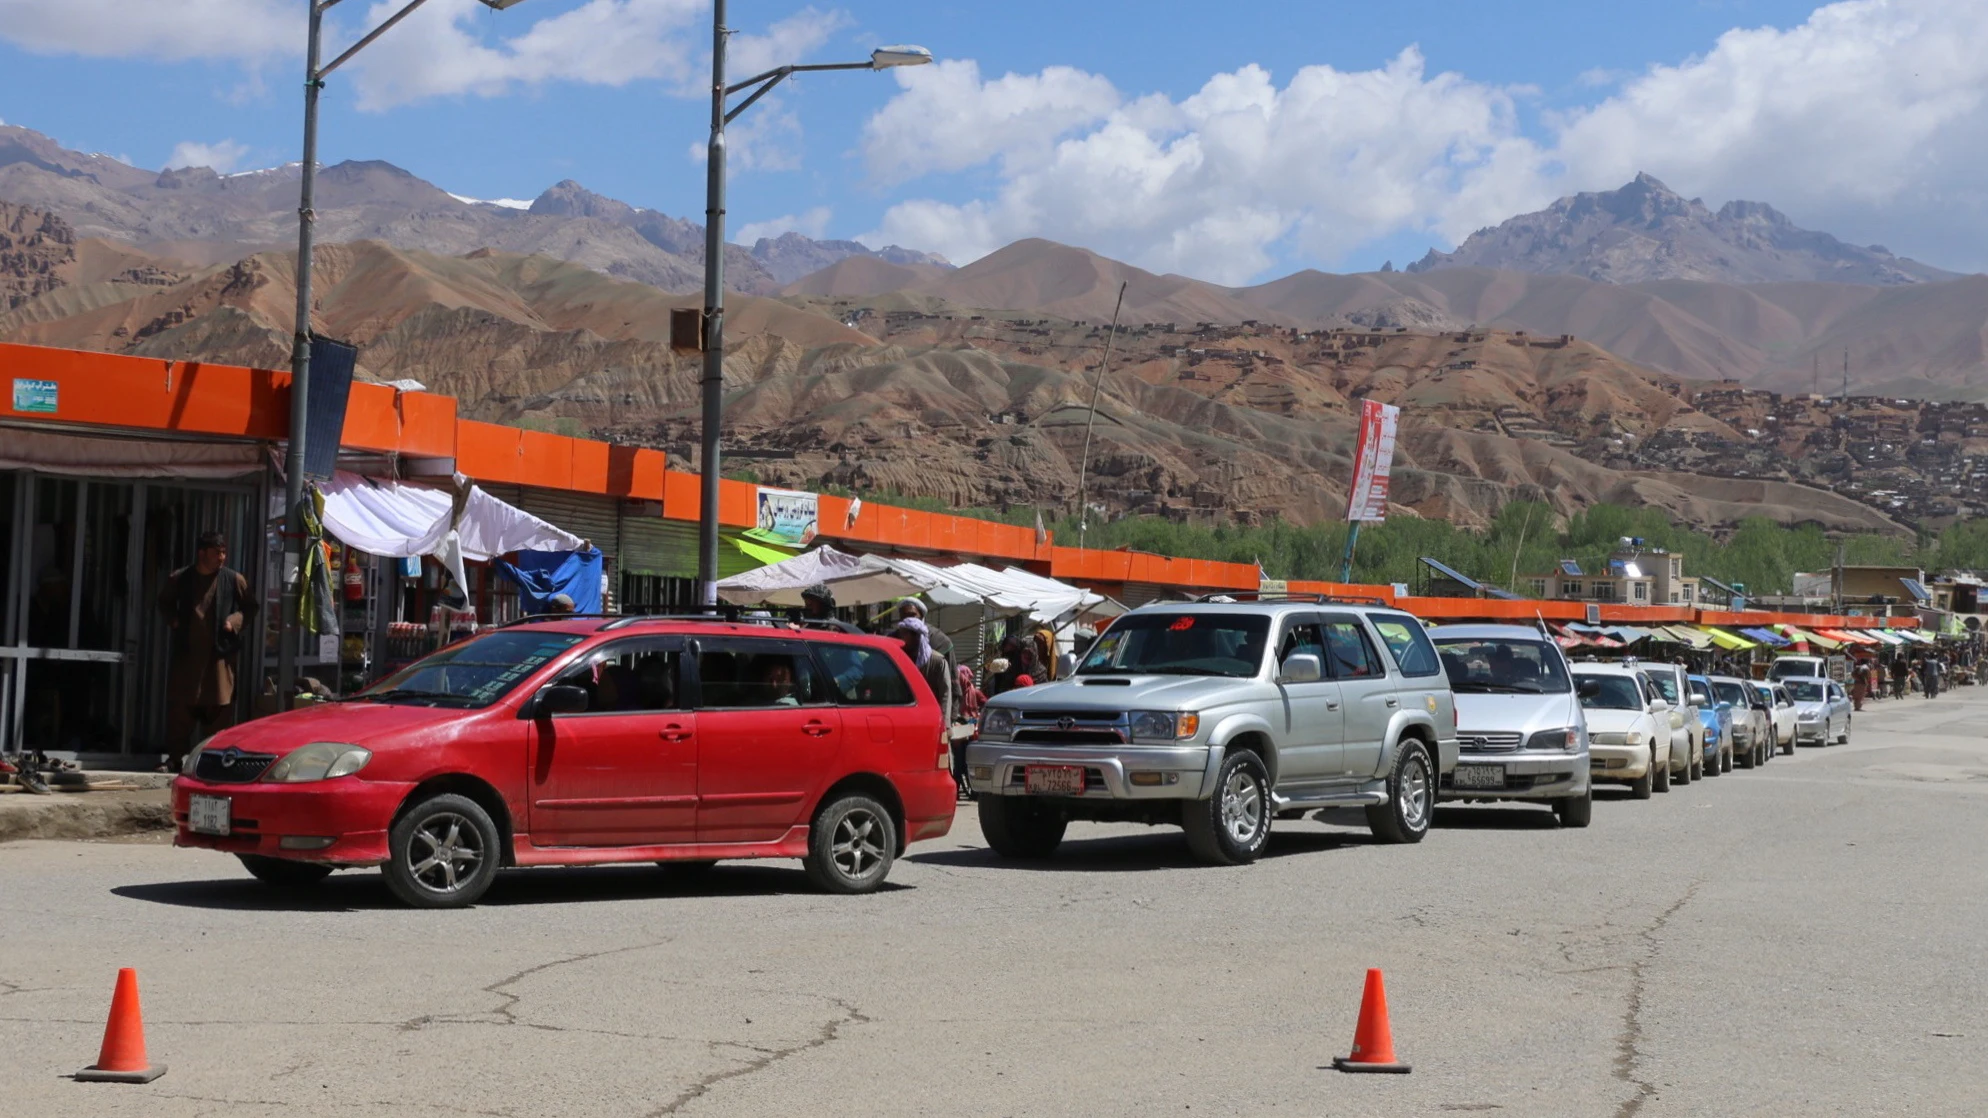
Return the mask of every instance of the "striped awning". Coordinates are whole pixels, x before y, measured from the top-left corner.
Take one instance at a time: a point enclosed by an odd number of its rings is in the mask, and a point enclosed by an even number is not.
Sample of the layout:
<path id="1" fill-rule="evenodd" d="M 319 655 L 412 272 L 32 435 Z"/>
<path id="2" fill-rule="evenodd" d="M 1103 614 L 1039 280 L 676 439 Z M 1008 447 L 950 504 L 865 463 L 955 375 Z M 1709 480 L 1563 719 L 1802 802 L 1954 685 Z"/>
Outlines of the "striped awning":
<path id="1" fill-rule="evenodd" d="M 1701 626 L 1697 627 L 1708 636 L 1714 644 L 1727 651 L 1744 651 L 1758 647 L 1758 642 L 1750 640 L 1714 626 Z"/>
<path id="2" fill-rule="evenodd" d="M 1810 644 L 1824 650 L 1833 650 L 1841 647 L 1844 642 L 1793 626 L 1784 624 L 1777 627 L 1791 641 Z"/>

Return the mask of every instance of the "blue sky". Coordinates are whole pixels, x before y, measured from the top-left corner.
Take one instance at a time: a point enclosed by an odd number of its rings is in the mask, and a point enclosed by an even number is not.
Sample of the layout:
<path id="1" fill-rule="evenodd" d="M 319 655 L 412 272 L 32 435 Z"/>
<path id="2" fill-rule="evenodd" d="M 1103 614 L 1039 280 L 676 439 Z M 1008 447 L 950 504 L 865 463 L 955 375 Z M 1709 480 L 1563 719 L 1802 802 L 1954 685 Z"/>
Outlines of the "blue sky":
<path id="1" fill-rule="evenodd" d="M 1852 0 L 1824 8 L 1794 0 L 1594 4 L 1593 0 L 1399 0 L 1386 4 L 880 1 L 843 7 L 733 0 L 732 24 L 763 39 L 746 54 L 795 49 L 814 62 L 863 57 L 876 43 L 918 42 L 955 66 L 942 89 L 937 66 L 917 75 L 815 74 L 753 111 L 732 182 L 732 226 L 796 224 L 817 235 L 900 240 L 967 259 L 1024 234 L 1074 241 L 1150 267 L 1240 283 L 1307 266 L 1352 271 L 1411 260 L 1476 228 L 1575 189 L 1610 189 L 1641 168 L 1715 205 L 1736 196 L 1771 201 L 1805 224 L 1961 269 L 1988 265 L 1978 173 L 1982 122 L 1983 64 L 1963 57 L 1911 63 L 1929 41 L 1979 56 L 1988 20 L 1930 0 Z M 467 11 L 467 0 L 431 0 L 429 11 L 393 30 L 326 90 L 322 159 L 386 159 L 463 196 L 529 198 L 564 177 L 637 205 L 699 217 L 708 11 L 693 0 L 530 0 L 507 12 Z M 298 158 L 301 0 L 0 0 L 0 119 L 46 132 L 69 146 L 160 167 L 184 144 L 204 145 L 239 171 Z M 545 21 L 588 14 L 632 18 L 646 11 L 644 63 L 594 58 L 570 43 L 534 61 L 512 42 Z M 347 39 L 371 0 L 350 0 L 335 11 Z M 159 8 L 183 5 L 175 28 L 138 27 Z M 1886 96 L 1858 95 L 1857 81 L 1879 83 Z"/>

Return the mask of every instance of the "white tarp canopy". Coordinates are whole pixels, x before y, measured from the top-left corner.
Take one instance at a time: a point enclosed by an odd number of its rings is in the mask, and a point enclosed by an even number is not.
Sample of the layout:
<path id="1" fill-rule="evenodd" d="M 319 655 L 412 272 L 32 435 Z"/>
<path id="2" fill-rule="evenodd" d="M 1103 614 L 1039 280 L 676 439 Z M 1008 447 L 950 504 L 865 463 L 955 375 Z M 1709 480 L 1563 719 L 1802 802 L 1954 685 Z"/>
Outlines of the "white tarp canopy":
<path id="1" fill-rule="evenodd" d="M 514 551 L 577 551 L 587 541 L 473 487 L 469 489 L 460 519 L 452 521 L 455 497 L 450 491 L 339 471 L 322 489 L 325 500 L 324 524 L 329 533 L 348 546 L 373 555 L 398 558 L 441 553 L 459 547 L 462 558 L 483 561 Z"/>
<path id="2" fill-rule="evenodd" d="M 1050 624 L 1079 615 L 1098 614 L 1113 617 L 1126 611 L 1123 606 L 1108 597 L 1015 567 L 998 570 L 972 563 L 941 566 L 910 559 L 888 559 L 883 561 L 915 580 L 934 587 L 926 595 L 941 606 L 982 602 L 990 609 L 1003 614 L 1025 613 L 1038 622 Z"/>
<path id="3" fill-rule="evenodd" d="M 717 585 L 720 598 L 735 605 L 801 606 L 801 591 L 820 582 L 832 588 L 838 606 L 869 605 L 905 597 L 927 590 L 930 584 L 919 582 L 892 568 L 889 561 L 872 555 L 852 555 L 824 545 L 795 557 L 720 580 Z"/>

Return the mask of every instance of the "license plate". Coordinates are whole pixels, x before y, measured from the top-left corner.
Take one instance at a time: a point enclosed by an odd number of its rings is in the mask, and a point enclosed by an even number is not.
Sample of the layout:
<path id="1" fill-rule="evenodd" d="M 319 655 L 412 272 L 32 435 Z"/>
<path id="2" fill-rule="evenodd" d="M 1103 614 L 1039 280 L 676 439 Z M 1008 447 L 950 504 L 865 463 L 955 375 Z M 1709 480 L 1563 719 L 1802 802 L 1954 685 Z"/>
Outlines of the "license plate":
<path id="1" fill-rule="evenodd" d="M 1080 766 L 1032 766 L 1025 769 L 1025 789 L 1030 794 L 1075 795 L 1083 793 L 1086 781 L 1086 769 Z"/>
<path id="2" fill-rule="evenodd" d="M 196 833 L 225 837 L 231 833 L 231 800 L 227 797 L 192 795 L 189 802 L 189 825 L 191 830 Z"/>
<path id="3" fill-rule="evenodd" d="M 1458 788 L 1503 788 L 1506 781 L 1505 769 L 1501 766 L 1471 765 L 1458 765 L 1454 771 L 1453 785 Z"/>

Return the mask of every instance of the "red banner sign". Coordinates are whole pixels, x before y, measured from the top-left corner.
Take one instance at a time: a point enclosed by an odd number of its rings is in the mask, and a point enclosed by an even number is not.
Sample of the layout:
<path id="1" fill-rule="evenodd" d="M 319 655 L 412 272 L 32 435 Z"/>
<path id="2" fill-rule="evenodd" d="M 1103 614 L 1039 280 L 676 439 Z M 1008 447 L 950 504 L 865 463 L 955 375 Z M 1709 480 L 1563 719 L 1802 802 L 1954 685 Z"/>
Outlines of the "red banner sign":
<path id="1" fill-rule="evenodd" d="M 1399 407 L 1365 399 L 1362 403 L 1361 421 L 1354 456 L 1354 472 L 1349 494 L 1348 521 L 1385 521 L 1391 465 L 1395 447 Z"/>

